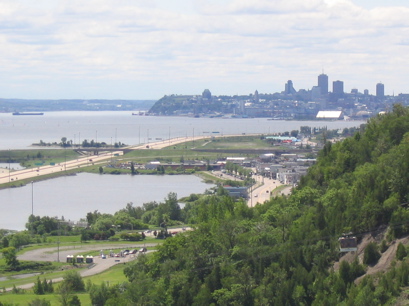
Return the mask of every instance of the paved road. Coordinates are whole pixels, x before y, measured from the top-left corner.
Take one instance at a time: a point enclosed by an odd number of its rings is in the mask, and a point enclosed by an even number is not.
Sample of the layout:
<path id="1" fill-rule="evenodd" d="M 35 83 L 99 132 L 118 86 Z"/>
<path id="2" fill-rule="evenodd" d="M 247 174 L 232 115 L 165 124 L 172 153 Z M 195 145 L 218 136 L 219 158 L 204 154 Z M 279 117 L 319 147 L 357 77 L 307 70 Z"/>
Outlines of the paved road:
<path id="1" fill-rule="evenodd" d="M 142 246 L 151 247 L 156 246 L 156 243 L 143 243 L 133 244 L 129 243 L 127 244 L 113 244 L 111 245 L 107 244 L 101 245 L 99 244 L 83 245 L 75 247 L 71 246 L 67 247 L 61 247 L 58 255 L 58 248 L 56 247 L 38 249 L 30 251 L 18 256 L 18 260 L 47 261 L 57 261 L 58 256 L 61 262 L 65 262 L 68 255 L 84 254 L 88 251 L 102 250 L 105 254 L 109 254 L 109 251 L 113 249 L 135 249 L 139 250 Z M 104 260 L 99 256 L 93 257 L 94 264 L 91 268 L 81 271 L 80 274 L 83 277 L 94 275 L 102 272 L 117 264 L 125 264 L 137 258 L 139 253 L 133 255 L 133 254 L 123 257 L 108 257 Z M 35 283 L 30 283 L 18 286 L 18 288 L 29 289 L 33 287 Z M 53 283 L 59 282 L 63 280 L 61 277 L 52 279 Z M 6 291 L 11 291 L 13 288 L 6 288 Z"/>
<path id="2" fill-rule="evenodd" d="M 123 155 L 123 151 L 120 150 L 112 152 L 101 152 L 97 155 L 90 155 L 73 160 L 52 165 L 41 166 L 32 168 L 9 172 L 4 170 L 0 172 L 0 185 L 6 183 L 18 181 L 55 173 L 60 173 L 69 170 L 76 169 L 105 161 L 114 157 Z M 184 137 L 154 142 L 147 144 L 125 147 L 124 149 L 140 150 L 141 149 L 161 149 L 167 146 L 182 143 L 188 141 L 210 138 L 210 136 L 198 136 L 193 138 L 188 138 Z"/>
<path id="3" fill-rule="evenodd" d="M 102 152 L 97 155 L 87 156 L 65 162 L 60 163 L 53 165 L 49 165 L 26 169 L 15 171 L 8 173 L 0 173 L 0 184 L 7 183 L 13 181 L 18 181 L 24 179 L 28 179 L 39 176 L 62 172 L 69 170 L 75 169 L 88 166 L 93 164 L 99 162 L 112 158 L 115 156 L 123 155 L 123 151 L 116 151 L 112 152 Z"/>
<path id="4" fill-rule="evenodd" d="M 253 175 L 252 177 L 256 182 L 252 189 L 248 190 L 249 194 L 249 198 L 247 202 L 248 206 L 252 207 L 259 203 L 261 204 L 270 199 L 271 195 L 272 196 L 280 195 L 274 192 L 274 188 L 275 189 L 283 184 L 280 181 L 263 177 L 259 175 Z M 220 171 L 209 172 L 211 175 L 225 179 L 235 180 L 242 181 L 242 180 L 236 177 Z M 287 195 L 291 193 L 292 186 L 289 186 L 282 190 L 281 190 L 280 194 Z"/>

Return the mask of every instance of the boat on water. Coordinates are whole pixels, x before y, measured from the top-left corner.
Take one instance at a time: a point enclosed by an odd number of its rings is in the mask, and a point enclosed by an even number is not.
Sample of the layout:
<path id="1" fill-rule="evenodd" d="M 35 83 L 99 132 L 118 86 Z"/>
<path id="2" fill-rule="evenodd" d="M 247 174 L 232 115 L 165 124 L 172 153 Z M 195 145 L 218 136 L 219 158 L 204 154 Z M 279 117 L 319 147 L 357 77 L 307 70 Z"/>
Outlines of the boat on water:
<path id="1" fill-rule="evenodd" d="M 42 112 L 13 112 L 12 115 L 44 115 L 44 113 Z"/>

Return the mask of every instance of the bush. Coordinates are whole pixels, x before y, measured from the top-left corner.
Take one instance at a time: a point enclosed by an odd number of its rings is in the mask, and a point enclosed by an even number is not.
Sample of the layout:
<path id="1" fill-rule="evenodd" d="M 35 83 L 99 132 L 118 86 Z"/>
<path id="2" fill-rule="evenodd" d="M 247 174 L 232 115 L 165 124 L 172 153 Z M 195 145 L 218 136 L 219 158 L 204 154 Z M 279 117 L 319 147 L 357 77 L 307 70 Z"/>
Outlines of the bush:
<path id="1" fill-rule="evenodd" d="M 396 254 L 396 258 L 399 260 L 401 260 L 407 256 L 407 252 L 405 246 L 401 243 L 399 243 L 397 249 Z"/>
<path id="2" fill-rule="evenodd" d="M 378 261 L 381 256 L 381 255 L 378 250 L 377 244 L 374 242 L 370 242 L 365 249 L 364 254 L 363 263 L 367 265 L 375 265 Z"/>
<path id="3" fill-rule="evenodd" d="M 67 271 L 64 276 L 63 279 L 62 285 L 65 286 L 70 289 L 70 291 L 78 292 L 85 291 L 85 285 L 83 280 L 79 273 L 76 271 Z"/>

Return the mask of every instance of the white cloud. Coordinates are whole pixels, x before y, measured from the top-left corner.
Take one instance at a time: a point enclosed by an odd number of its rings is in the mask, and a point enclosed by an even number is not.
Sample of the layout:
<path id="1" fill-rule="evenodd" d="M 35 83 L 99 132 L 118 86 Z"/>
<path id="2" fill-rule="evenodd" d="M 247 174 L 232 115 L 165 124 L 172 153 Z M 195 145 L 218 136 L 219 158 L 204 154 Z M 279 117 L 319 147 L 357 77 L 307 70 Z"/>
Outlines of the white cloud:
<path id="1" fill-rule="evenodd" d="M 408 85 L 402 80 L 407 70 L 406 58 L 408 42 L 408 7 L 366 8 L 348 0 L 311 0 L 276 1 L 256 0 L 192 1 L 187 9 L 183 11 L 183 1 L 175 1 L 175 6 L 170 10 L 170 4 L 162 5 L 164 0 L 150 1 L 101 0 L 83 1 L 39 1 L 39 5 L 30 5 L 28 0 L 3 1 L 0 5 L 0 62 L 2 66 L 0 88 L 3 97 L 22 97 L 22 91 L 13 88 L 25 88 L 23 96 L 66 98 L 74 97 L 103 98 L 95 88 L 111 83 L 112 96 L 127 98 L 159 98 L 162 94 L 177 93 L 199 93 L 206 87 L 216 94 L 252 93 L 257 88 L 261 93 L 281 90 L 287 79 L 292 79 L 298 88 L 310 88 L 316 84 L 316 77 L 323 67 L 332 80 L 343 79 L 346 87 L 371 88 L 381 79 L 387 79 L 400 87 L 394 90 L 409 92 Z M 38 83 L 52 80 L 55 89 L 45 86 L 38 88 Z M 136 91 L 130 84 L 145 84 Z M 64 91 L 64 83 L 75 85 Z"/>

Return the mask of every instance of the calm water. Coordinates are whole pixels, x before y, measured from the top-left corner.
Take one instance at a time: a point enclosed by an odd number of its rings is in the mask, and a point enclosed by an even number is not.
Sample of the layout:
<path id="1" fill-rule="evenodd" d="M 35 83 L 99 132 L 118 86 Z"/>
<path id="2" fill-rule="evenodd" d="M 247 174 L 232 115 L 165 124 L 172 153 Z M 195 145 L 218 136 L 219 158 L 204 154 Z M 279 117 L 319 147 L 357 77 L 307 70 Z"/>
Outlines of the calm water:
<path id="1" fill-rule="evenodd" d="M 264 118 L 238 119 L 206 118 L 133 116 L 131 112 L 49 112 L 41 116 L 14 116 L 9 113 L 0 113 L 0 150 L 17 149 L 28 149 L 32 143 L 38 143 L 41 139 L 45 142 L 60 142 L 63 136 L 77 144 L 85 139 L 111 144 L 119 141 L 129 145 L 152 142 L 158 139 L 166 139 L 180 137 L 186 137 L 191 138 L 195 136 L 210 135 L 217 135 L 263 133 L 274 133 L 295 130 L 299 130 L 301 126 L 322 127 L 326 126 L 331 129 L 359 126 L 363 121 L 330 121 L 326 122 L 312 121 L 284 121 L 268 120 Z"/>
<path id="2" fill-rule="evenodd" d="M 0 150 L 19 149 L 28 149 L 32 143 L 37 143 L 41 140 L 45 142 L 60 142 L 62 136 L 78 144 L 85 139 L 109 143 L 121 142 L 131 145 L 178 137 L 189 138 L 205 135 L 226 135 L 230 134 L 275 133 L 301 129 L 300 126 L 323 127 L 330 129 L 340 129 L 358 126 L 364 122 L 358 121 L 333 121 L 329 122 L 307 121 L 272 121 L 265 118 L 239 119 L 166 117 L 132 116 L 132 112 L 49 112 L 41 116 L 14 116 L 4 113 L 0 113 Z M 139 205 L 151 201 L 162 201 L 169 192 L 176 192 L 180 197 L 195 193 L 201 193 L 211 186 L 202 183 L 200 179 L 194 176 L 127 176 L 80 174 L 76 176 L 65 177 L 34 183 L 33 191 L 34 215 L 63 216 L 67 219 L 76 220 L 85 217 L 87 212 L 96 210 L 106 213 L 112 213 L 124 207 L 129 202 Z M 0 190 L 0 228 L 23 229 L 31 212 L 32 194 L 32 185 L 5 190 Z"/>
<path id="3" fill-rule="evenodd" d="M 87 212 L 97 210 L 102 213 L 113 213 L 125 207 L 127 203 L 132 202 L 136 207 L 151 201 L 163 202 L 169 192 L 177 192 L 178 198 L 195 193 L 202 193 L 213 185 L 204 183 L 201 179 L 193 175 L 155 176 L 146 175 L 142 176 L 120 175 L 103 175 L 82 173 L 75 176 L 69 176 L 38 182 L 19 188 L 0 190 L 0 228 L 20 230 L 24 229 L 32 208 L 33 202 L 34 215 L 47 216 L 57 216 L 76 221 L 86 217 Z"/>

